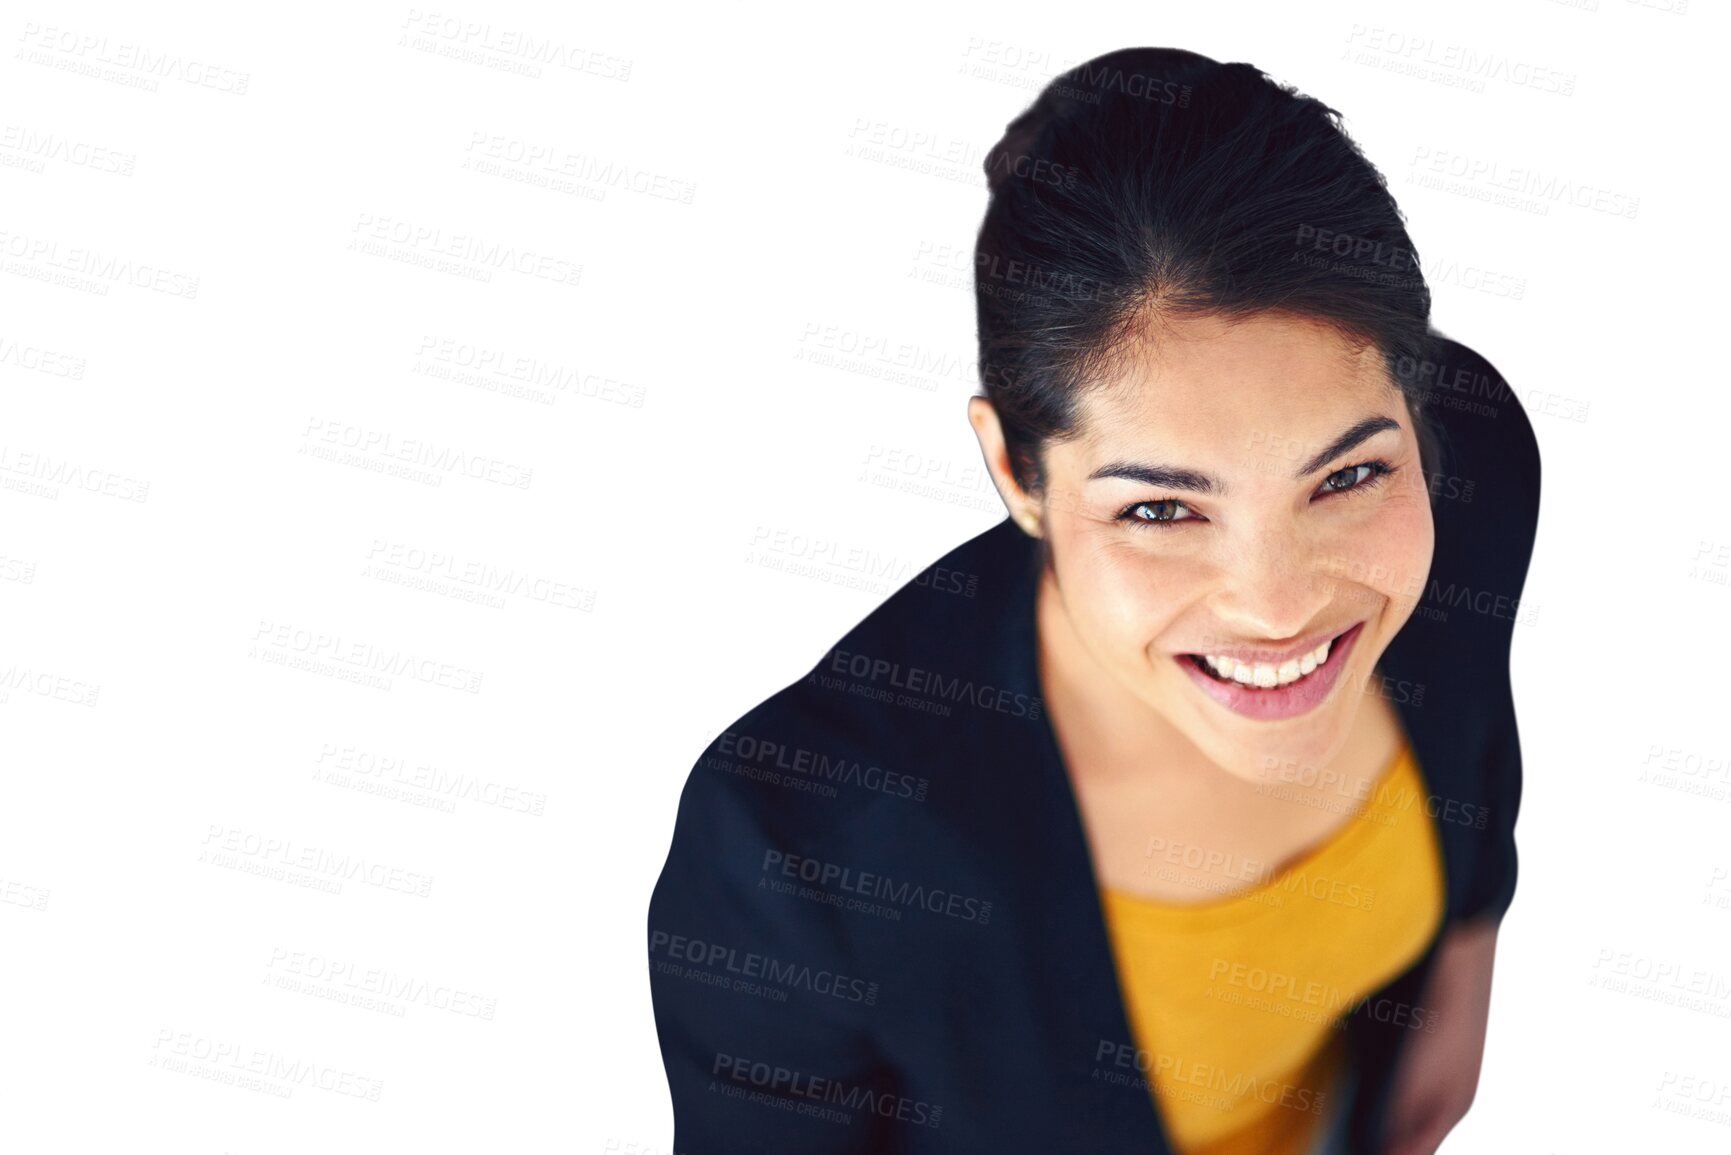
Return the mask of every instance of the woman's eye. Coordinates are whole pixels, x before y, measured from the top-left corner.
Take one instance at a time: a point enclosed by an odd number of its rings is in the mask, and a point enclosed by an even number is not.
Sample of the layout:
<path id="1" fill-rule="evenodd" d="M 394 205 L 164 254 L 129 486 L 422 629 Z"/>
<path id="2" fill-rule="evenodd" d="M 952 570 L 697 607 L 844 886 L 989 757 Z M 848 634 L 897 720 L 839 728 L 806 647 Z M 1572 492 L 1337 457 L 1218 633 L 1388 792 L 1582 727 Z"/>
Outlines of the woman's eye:
<path id="1" fill-rule="evenodd" d="M 1129 507 L 1119 515 L 1119 519 L 1139 524 L 1166 524 L 1194 519 L 1195 515 L 1180 501 L 1169 499 L 1139 502 Z"/>
<path id="2" fill-rule="evenodd" d="M 1379 478 L 1389 471 L 1382 463 L 1372 462 L 1359 464 L 1341 469 L 1325 478 L 1321 488 L 1325 492 L 1338 492 L 1361 488 L 1368 482 Z"/>

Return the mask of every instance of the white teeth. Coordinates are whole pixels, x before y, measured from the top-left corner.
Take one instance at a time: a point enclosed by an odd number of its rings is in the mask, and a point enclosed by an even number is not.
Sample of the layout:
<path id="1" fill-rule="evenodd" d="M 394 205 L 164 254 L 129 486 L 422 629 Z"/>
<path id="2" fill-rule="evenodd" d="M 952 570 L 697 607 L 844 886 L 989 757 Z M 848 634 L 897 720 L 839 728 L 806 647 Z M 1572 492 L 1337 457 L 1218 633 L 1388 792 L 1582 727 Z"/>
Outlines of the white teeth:
<path id="1" fill-rule="evenodd" d="M 1221 676 L 1243 684 L 1266 688 L 1290 684 L 1308 675 L 1327 661 L 1332 643 L 1331 639 L 1299 658 L 1286 661 L 1277 666 L 1269 663 L 1246 664 L 1227 656 L 1202 655 L 1207 664 Z"/>

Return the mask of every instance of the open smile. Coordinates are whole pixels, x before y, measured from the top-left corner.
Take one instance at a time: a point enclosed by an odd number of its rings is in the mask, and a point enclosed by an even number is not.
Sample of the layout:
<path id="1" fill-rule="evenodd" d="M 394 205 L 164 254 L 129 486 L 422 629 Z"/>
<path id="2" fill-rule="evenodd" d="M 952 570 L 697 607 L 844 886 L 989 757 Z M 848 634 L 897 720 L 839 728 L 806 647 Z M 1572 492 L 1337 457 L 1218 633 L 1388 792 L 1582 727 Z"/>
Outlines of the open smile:
<path id="1" fill-rule="evenodd" d="M 1180 665 L 1209 697 L 1239 714 L 1269 720 L 1291 717 L 1313 710 L 1330 693 L 1365 623 L 1361 621 L 1337 636 L 1325 639 L 1310 649 L 1284 655 L 1264 654 L 1185 654 L 1176 656 Z"/>

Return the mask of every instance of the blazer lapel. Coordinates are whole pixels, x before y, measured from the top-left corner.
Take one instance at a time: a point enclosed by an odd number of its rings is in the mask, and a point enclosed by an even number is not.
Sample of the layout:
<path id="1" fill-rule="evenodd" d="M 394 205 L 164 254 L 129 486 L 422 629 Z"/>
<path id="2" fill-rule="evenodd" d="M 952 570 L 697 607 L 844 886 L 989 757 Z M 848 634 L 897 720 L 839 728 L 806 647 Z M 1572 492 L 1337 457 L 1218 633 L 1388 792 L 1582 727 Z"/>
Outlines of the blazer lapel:
<path id="1" fill-rule="evenodd" d="M 1041 703 L 1035 724 L 993 727 L 1001 747 L 993 761 L 1016 771 L 1003 796 L 1009 800 L 999 816 L 1012 847 L 1007 857 L 1019 872 L 1011 891 L 1027 906 L 1025 947 L 1031 956 L 1032 1004 L 1049 1020 L 1041 1026 L 1056 1048 L 1049 1065 L 1055 1083 L 1050 1091 L 1062 1113 L 1075 1121 L 1074 1150 L 1170 1155 L 1173 1149 L 1150 1089 L 1152 1056 L 1138 1053 L 1115 963 L 1081 813 L 1040 693 L 1035 605 L 1040 563 L 1039 549 L 1008 520 L 1001 526 L 1015 555 L 1001 572 L 1014 573 L 1000 663 Z"/>

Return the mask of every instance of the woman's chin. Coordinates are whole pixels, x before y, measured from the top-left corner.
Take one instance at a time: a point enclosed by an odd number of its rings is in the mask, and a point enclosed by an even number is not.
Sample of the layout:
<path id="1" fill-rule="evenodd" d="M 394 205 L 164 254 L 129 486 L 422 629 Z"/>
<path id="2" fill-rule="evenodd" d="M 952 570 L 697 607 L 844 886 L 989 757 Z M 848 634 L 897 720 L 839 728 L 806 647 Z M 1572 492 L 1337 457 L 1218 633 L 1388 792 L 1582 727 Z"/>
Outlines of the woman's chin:
<path id="1" fill-rule="evenodd" d="M 1181 679 L 1164 683 L 1144 700 L 1164 702 L 1158 712 L 1210 762 L 1233 777 L 1256 785 L 1313 780 L 1319 767 L 1326 766 L 1344 747 L 1354 722 L 1357 702 L 1340 687 L 1316 708 L 1297 716 L 1278 719 L 1259 719 L 1223 709 L 1214 702 L 1199 699 L 1197 687 Z M 1188 703 L 1189 709 L 1173 709 L 1174 700 Z"/>
<path id="2" fill-rule="evenodd" d="M 1313 780 L 1319 768 L 1328 764 L 1336 754 L 1344 736 L 1339 727 L 1330 727 L 1327 733 L 1296 734 L 1280 740 L 1234 740 L 1229 738 L 1214 746 L 1211 756 L 1220 768 L 1234 777 L 1256 785 L 1303 782 Z"/>

